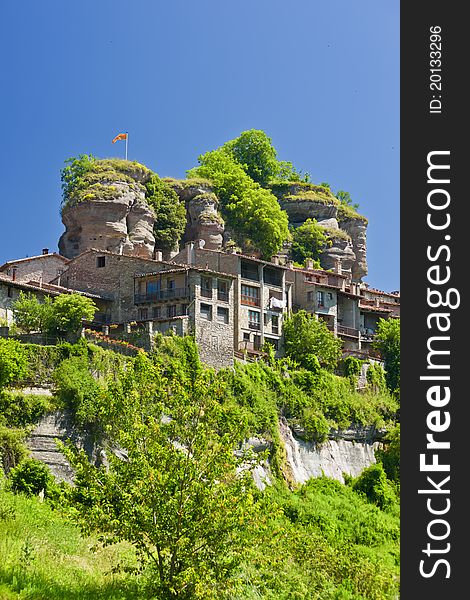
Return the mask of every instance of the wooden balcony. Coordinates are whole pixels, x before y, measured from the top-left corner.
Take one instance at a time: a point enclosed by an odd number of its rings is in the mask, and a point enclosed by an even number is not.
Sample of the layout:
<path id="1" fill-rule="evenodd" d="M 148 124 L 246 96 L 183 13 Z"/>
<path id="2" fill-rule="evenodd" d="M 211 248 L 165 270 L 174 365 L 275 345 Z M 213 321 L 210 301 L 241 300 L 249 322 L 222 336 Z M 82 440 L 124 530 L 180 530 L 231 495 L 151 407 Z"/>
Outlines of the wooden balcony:
<path id="1" fill-rule="evenodd" d="M 176 288 L 172 289 L 162 290 L 146 294 L 134 294 L 134 303 L 137 304 L 153 303 L 158 302 L 164 300 L 169 300 L 179 298 L 185 298 L 189 297 L 189 288 Z"/>

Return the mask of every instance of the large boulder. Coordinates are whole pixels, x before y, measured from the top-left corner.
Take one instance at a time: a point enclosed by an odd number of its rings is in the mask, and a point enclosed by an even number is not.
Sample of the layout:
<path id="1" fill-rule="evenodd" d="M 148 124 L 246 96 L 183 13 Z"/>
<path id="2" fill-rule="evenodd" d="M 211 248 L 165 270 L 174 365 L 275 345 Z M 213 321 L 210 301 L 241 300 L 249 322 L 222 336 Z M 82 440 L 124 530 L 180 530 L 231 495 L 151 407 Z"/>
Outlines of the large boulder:
<path id="1" fill-rule="evenodd" d="M 145 189 L 137 182 L 122 181 L 108 182 L 104 181 L 95 186 L 96 192 L 90 198 L 74 204 L 64 206 L 62 210 L 62 220 L 66 229 L 59 241 L 59 252 L 70 259 L 91 248 L 149 258 L 153 257 L 155 241 L 153 230 L 155 218 L 152 210 L 145 201 Z"/>

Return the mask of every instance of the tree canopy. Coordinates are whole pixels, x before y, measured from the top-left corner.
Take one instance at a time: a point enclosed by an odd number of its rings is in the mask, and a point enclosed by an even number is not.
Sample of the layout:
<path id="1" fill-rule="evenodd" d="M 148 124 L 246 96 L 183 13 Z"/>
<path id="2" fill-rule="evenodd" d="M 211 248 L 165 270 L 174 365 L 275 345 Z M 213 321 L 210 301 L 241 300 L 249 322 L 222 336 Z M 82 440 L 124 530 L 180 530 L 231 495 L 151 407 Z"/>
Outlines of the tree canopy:
<path id="1" fill-rule="evenodd" d="M 319 225 L 315 219 L 308 218 L 302 225 L 292 230 L 292 240 L 291 253 L 293 260 L 299 263 L 303 263 L 308 258 L 313 259 L 316 263 L 317 268 L 320 268 L 320 263 L 319 261 L 321 253 L 329 241 L 324 228 Z"/>
<path id="2" fill-rule="evenodd" d="M 242 433 L 234 418 L 230 431 L 223 427 L 224 409 L 221 402 L 223 391 L 211 371 L 201 369 L 189 343 L 182 367 L 170 373 L 141 353 L 108 387 L 102 406 L 103 419 L 106 424 L 109 443 L 109 467 L 92 466 L 83 452 L 69 448 L 68 455 L 77 472 L 73 498 L 85 531 L 98 529 L 110 543 L 126 539 L 138 549 L 143 561 L 153 565 L 158 583 L 158 598 L 212 598 L 241 558 L 240 527 L 249 519 L 253 502 L 250 458 L 243 453 L 234 451 Z M 196 361 L 195 368 L 191 373 L 183 365 Z M 126 449 L 118 453 L 112 451 L 112 447 Z"/>
<path id="3" fill-rule="evenodd" d="M 379 319 L 374 346 L 374 347 L 380 351 L 384 359 L 385 375 L 387 386 L 391 392 L 395 394 L 399 397 L 400 393 L 400 319 Z"/>
<path id="4" fill-rule="evenodd" d="M 287 318 L 284 323 L 285 350 L 287 355 L 305 368 L 316 370 L 316 364 L 331 370 L 335 368 L 341 355 L 342 342 L 329 330 L 325 322 L 313 315 L 309 314 L 304 310 L 301 310 Z"/>

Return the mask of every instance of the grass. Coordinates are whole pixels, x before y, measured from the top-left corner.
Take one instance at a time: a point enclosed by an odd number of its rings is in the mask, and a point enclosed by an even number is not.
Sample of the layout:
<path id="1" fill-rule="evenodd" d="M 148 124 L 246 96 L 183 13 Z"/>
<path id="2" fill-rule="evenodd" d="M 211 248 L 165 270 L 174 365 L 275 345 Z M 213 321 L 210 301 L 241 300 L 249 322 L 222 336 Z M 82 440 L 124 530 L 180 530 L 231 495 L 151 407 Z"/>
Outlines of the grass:
<path id="1" fill-rule="evenodd" d="M 133 548 L 125 544 L 99 549 L 94 553 L 91 549 L 96 543 L 96 539 L 83 537 L 77 527 L 68 522 L 66 518 L 46 502 L 42 503 L 38 499 L 13 494 L 5 490 L 0 490 L 0 600 L 22 599 L 47 600 L 121 600 L 145 598 L 138 586 L 136 578 L 128 574 L 111 572 L 118 563 L 130 567 L 136 566 Z"/>

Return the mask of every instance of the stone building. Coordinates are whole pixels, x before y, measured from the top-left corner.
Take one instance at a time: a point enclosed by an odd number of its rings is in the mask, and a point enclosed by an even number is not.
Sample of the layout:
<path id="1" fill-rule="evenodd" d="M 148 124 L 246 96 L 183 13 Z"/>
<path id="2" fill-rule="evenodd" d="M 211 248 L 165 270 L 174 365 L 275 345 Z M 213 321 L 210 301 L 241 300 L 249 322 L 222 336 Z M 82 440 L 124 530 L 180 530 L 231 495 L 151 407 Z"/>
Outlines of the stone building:
<path id="1" fill-rule="evenodd" d="M 8 261 L 0 266 L 0 273 L 11 277 L 13 281 L 31 281 L 48 283 L 60 276 L 64 270 L 65 266 L 68 261 L 64 256 L 56 253 L 49 253 L 48 249 L 44 248 L 41 255 Z"/>

